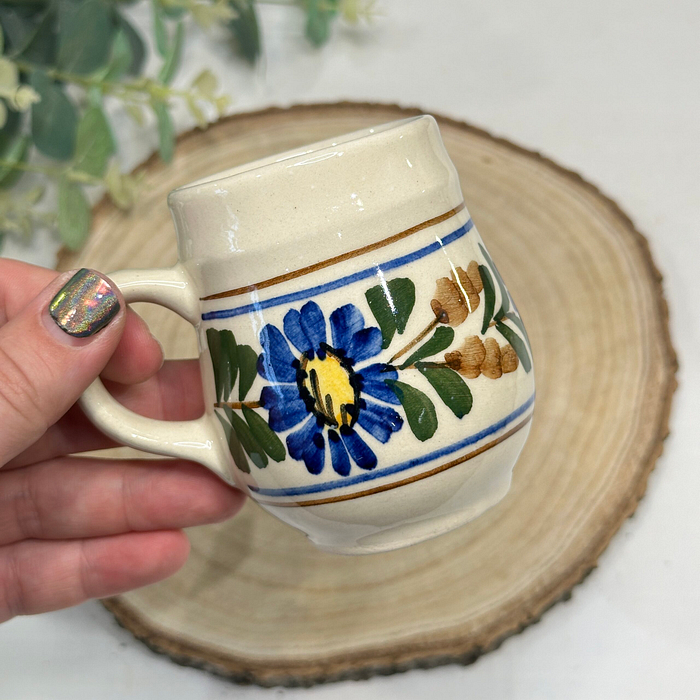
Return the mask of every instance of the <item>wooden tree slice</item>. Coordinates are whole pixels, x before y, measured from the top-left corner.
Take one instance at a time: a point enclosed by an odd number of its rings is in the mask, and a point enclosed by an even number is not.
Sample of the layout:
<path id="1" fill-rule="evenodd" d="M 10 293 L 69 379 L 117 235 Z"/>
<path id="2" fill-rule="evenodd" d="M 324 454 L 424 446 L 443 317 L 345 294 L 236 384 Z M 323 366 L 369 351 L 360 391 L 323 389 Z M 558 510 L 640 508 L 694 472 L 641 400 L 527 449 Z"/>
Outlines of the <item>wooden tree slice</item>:
<path id="1" fill-rule="evenodd" d="M 449 534 L 404 550 L 365 557 L 333 556 L 317 550 L 301 535 L 251 503 L 231 522 L 191 530 L 192 554 L 184 569 L 164 582 L 104 602 L 121 623 L 152 648 L 177 660 L 239 680 L 268 685 L 298 685 L 457 662 L 468 663 L 533 622 L 584 578 L 624 519 L 635 510 L 666 435 L 676 367 L 659 276 L 644 239 L 617 206 L 580 177 L 535 154 L 461 123 L 438 117 L 446 146 L 459 172 L 467 205 L 515 298 L 530 333 L 537 372 L 538 402 L 530 439 L 516 467 L 509 495 L 481 518 Z M 97 209 L 93 236 L 79 257 L 63 256 L 62 267 L 92 266 L 108 272 L 117 268 L 164 266 L 176 261 L 175 238 L 166 205 L 167 192 L 189 181 L 281 150 L 417 113 L 391 106 L 341 104 L 306 106 L 236 116 L 181 138 L 173 165 L 165 167 L 154 157 L 143 168 L 145 184 L 138 206 L 127 215 L 104 203 Z M 195 356 L 195 335 L 184 322 L 160 308 L 146 307 L 142 311 L 171 356 Z"/>

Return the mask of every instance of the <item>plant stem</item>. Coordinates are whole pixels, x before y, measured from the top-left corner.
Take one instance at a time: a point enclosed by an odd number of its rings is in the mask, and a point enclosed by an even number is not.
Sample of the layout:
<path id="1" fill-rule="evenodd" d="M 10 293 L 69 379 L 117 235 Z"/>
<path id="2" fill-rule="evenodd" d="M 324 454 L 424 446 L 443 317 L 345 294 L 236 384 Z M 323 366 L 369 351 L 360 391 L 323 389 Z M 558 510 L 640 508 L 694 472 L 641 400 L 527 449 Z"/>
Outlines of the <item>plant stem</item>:
<path id="1" fill-rule="evenodd" d="M 301 0 L 256 0 L 257 4 L 273 5 L 287 7 L 296 7 L 301 9 L 305 9 L 305 3 Z M 335 11 L 339 9 L 336 5 L 331 2 L 319 4 L 319 9 L 324 11 L 331 12 Z"/>
<path id="2" fill-rule="evenodd" d="M 31 172 L 51 176 L 59 176 L 64 173 L 61 169 L 44 167 L 20 162 L 14 162 L 0 159 L 0 168 L 7 168 L 27 172 Z"/>
<path id="3" fill-rule="evenodd" d="M 256 408 L 262 407 L 261 401 L 246 401 L 242 402 L 217 402 L 214 404 L 215 408 L 222 408 L 227 407 L 240 410 L 244 407 L 251 408 L 251 409 Z"/>
<path id="4" fill-rule="evenodd" d="M 296 0 L 257 0 L 258 4 L 262 4 L 282 6 L 291 7 L 299 7 L 301 3 Z"/>
<path id="5" fill-rule="evenodd" d="M 439 317 L 435 317 L 426 327 L 425 329 L 418 334 L 415 338 L 393 355 L 389 361 L 390 364 L 410 350 L 438 325 L 440 321 Z"/>
<path id="6" fill-rule="evenodd" d="M 27 172 L 41 174 L 48 177 L 56 178 L 65 177 L 74 182 L 78 182 L 83 184 L 100 185 L 104 183 L 101 179 L 90 175 L 81 171 L 73 170 L 69 167 L 65 168 L 54 168 L 19 162 L 14 162 L 0 159 L 0 168 L 5 168 Z"/>
<path id="7" fill-rule="evenodd" d="M 55 80 L 75 84 L 84 88 L 99 87 L 103 92 L 116 95 L 124 99 L 133 99 L 142 96 L 142 102 L 147 103 L 151 98 L 165 100 L 171 97 L 179 97 L 185 99 L 190 97 L 190 93 L 184 90 L 173 89 L 149 78 L 140 78 L 135 80 L 114 82 L 103 80 L 97 77 L 85 76 L 64 72 L 56 69 L 43 67 L 23 60 L 15 60 L 16 64 L 21 71 L 26 72 L 43 71 L 49 77 Z"/>
<path id="8" fill-rule="evenodd" d="M 448 363 L 444 362 L 427 362 L 421 361 L 420 363 L 422 367 L 427 368 L 434 368 L 449 367 Z M 417 369 L 417 368 L 415 363 L 401 368 L 402 369 Z"/>
<path id="9" fill-rule="evenodd" d="M 96 85 L 105 85 L 110 84 L 105 81 L 101 81 L 98 79 L 69 73 L 65 73 L 56 69 L 37 65 L 20 59 L 13 61 L 22 72 L 30 72 L 41 71 L 54 80 L 59 80 L 63 82 L 69 82 L 88 87 Z"/>

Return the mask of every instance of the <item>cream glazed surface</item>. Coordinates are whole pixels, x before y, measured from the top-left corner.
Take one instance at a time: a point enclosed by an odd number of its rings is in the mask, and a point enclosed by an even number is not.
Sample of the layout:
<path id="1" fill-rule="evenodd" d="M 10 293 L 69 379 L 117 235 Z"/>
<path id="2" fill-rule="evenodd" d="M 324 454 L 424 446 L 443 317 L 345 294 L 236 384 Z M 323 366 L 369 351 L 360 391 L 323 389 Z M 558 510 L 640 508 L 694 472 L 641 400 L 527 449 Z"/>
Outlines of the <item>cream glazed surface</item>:
<path id="1" fill-rule="evenodd" d="M 178 236 L 180 263 L 168 271 L 124 271 L 112 276 L 129 300 L 157 301 L 177 311 L 198 328 L 207 412 L 196 422 L 169 424 L 143 418 L 118 407 L 99 384 L 93 385 L 82 402 L 95 422 L 122 441 L 153 452 L 196 459 L 241 488 L 275 516 L 305 532 L 320 548 L 341 553 L 369 553 L 405 546 L 448 531 L 480 515 L 507 493 L 513 467 L 527 437 L 534 403 L 534 375 L 528 338 L 517 310 L 466 209 L 456 173 L 444 149 L 435 120 L 424 116 L 392 123 L 249 164 L 178 189 L 168 197 Z"/>

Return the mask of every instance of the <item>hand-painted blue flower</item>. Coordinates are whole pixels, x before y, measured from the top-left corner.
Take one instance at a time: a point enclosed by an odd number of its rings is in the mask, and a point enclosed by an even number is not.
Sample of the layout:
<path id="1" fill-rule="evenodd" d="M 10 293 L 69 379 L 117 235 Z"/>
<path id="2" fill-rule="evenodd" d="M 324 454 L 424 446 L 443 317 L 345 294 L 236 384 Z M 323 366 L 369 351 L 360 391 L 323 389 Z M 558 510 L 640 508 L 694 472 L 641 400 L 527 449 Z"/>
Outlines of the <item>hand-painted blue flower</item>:
<path id="1" fill-rule="evenodd" d="M 383 363 L 374 363 L 361 367 L 357 365 L 380 354 L 383 336 L 377 327 L 366 327 L 362 313 L 351 303 L 334 310 L 330 316 L 331 343 L 327 342 L 326 318 L 317 303 L 309 301 L 299 310 L 294 309 L 287 312 L 283 320 L 284 335 L 276 326 L 267 323 L 258 335 L 263 350 L 258 360 L 258 373 L 270 383 L 261 392 L 261 403 L 269 412 L 269 426 L 277 432 L 287 431 L 303 422 L 302 426 L 290 433 L 286 439 L 290 457 L 304 462 L 309 473 L 318 474 L 324 469 L 327 441 L 333 470 L 344 477 L 351 472 L 351 460 L 362 469 L 373 469 L 377 464 L 376 454 L 355 429 L 359 426 L 383 444 L 403 426 L 403 420 L 396 410 L 365 397 L 370 397 L 386 404 L 399 405 L 397 397 L 385 383 L 385 379 L 397 379 L 397 371 Z M 299 354 L 293 352 L 289 342 Z"/>

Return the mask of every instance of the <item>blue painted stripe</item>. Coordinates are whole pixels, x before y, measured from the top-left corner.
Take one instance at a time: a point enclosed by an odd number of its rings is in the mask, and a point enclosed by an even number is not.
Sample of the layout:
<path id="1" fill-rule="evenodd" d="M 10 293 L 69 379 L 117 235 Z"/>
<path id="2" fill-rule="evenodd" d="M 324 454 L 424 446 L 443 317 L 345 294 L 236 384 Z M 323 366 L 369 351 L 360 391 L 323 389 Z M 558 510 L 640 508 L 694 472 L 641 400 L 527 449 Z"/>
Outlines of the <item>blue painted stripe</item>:
<path id="1" fill-rule="evenodd" d="M 402 266 L 420 259 L 441 249 L 467 234 L 475 226 L 470 218 L 462 227 L 442 238 L 413 252 L 390 260 L 385 263 L 376 265 L 335 280 L 299 291 L 255 302 L 231 309 L 225 309 L 207 312 L 202 314 L 202 321 L 229 318 L 262 310 L 268 308 L 310 298 L 315 296 L 376 275 L 380 271 L 385 272 Z"/>
<path id="2" fill-rule="evenodd" d="M 351 477 L 322 483 L 290 488 L 275 489 L 271 488 L 258 488 L 250 486 L 251 491 L 263 496 L 286 497 L 313 494 L 353 485 L 373 480 L 401 472 L 451 454 L 476 443 L 504 428 L 524 413 L 533 405 L 535 398 L 534 393 L 527 401 L 504 418 L 479 432 L 450 445 L 413 459 L 402 462 L 389 467 L 368 472 L 364 472 Z"/>

